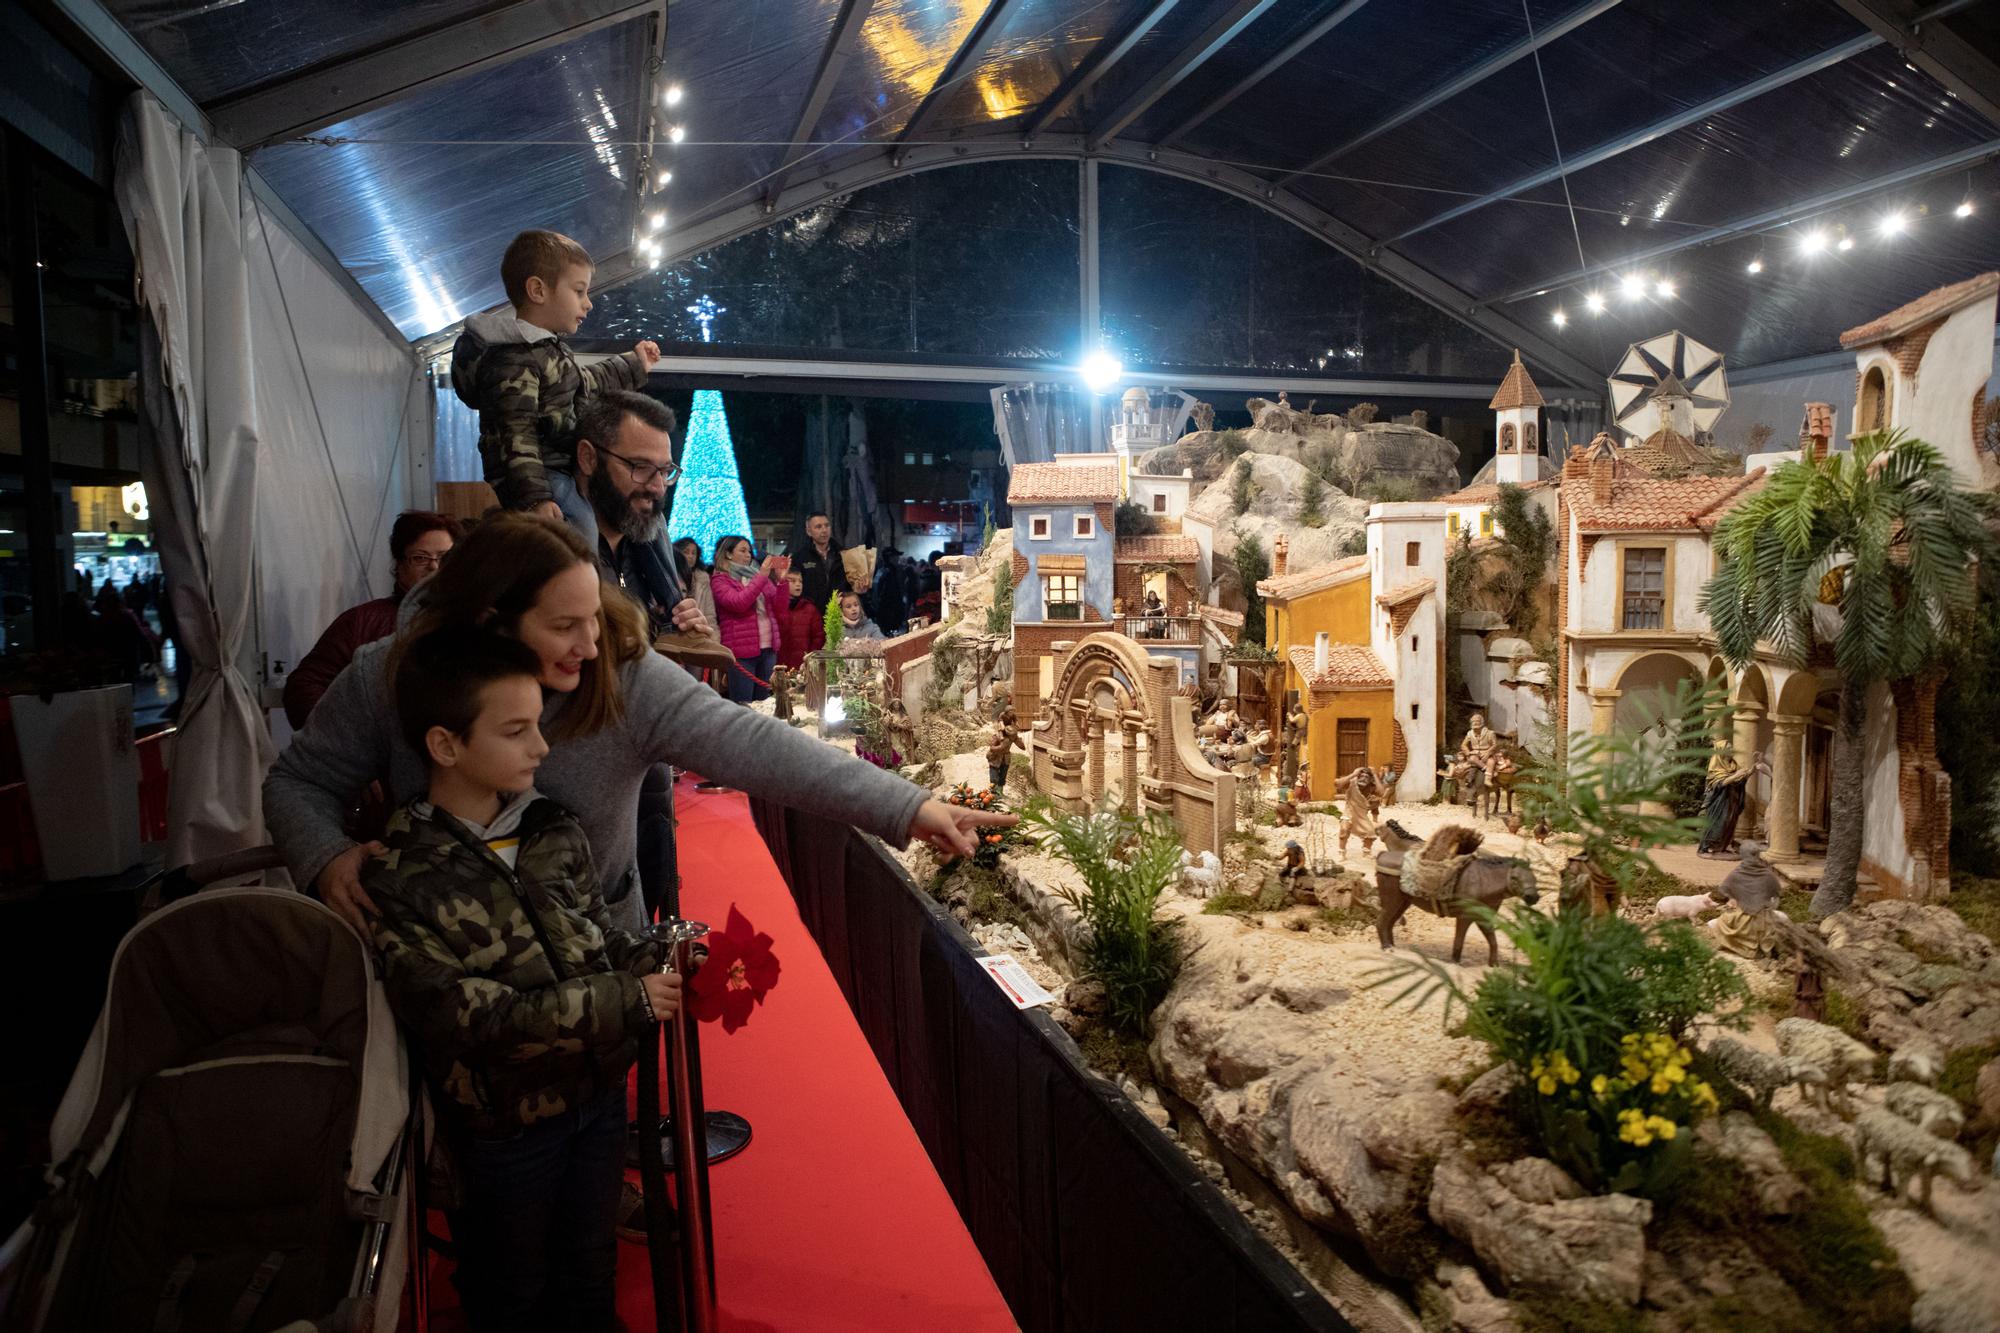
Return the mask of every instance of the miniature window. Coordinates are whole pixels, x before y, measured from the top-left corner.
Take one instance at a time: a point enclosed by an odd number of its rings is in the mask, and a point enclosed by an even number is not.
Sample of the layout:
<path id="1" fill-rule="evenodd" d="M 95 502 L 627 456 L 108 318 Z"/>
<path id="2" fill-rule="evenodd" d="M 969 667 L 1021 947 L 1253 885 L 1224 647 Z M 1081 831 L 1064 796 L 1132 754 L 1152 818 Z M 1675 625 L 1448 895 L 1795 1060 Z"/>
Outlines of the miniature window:
<path id="1" fill-rule="evenodd" d="M 1094 515 L 1078 514 L 1074 516 L 1074 537 L 1084 539 L 1093 537 L 1095 533 L 1095 520 Z"/>
<path id="2" fill-rule="evenodd" d="M 1032 539 L 1040 539 L 1045 540 L 1050 537 L 1050 519 L 1046 516 L 1035 516 L 1030 519 L 1030 535 Z"/>
<path id="3" fill-rule="evenodd" d="M 1499 439 L 1498 452 L 1510 454 L 1516 452 L 1516 428 L 1512 422 L 1501 425 Z"/>
<path id="4" fill-rule="evenodd" d="M 1152 497 L 1152 512 L 1163 515 L 1167 510 L 1168 496 L 1164 493 L 1155 493 Z"/>
<path id="5" fill-rule="evenodd" d="M 934 459 L 934 455 L 930 453 L 924 453 L 922 456 L 922 462 L 925 466 L 933 465 Z"/>
<path id="6" fill-rule="evenodd" d="M 1422 543 L 1413 541 L 1406 544 L 1406 566 L 1418 566 L 1421 562 Z"/>
<path id="7" fill-rule="evenodd" d="M 1635 548 L 1624 550 L 1622 617 L 1621 628 L 1629 630 L 1664 629 L 1665 548 Z"/>
<path id="8" fill-rule="evenodd" d="M 916 454 L 913 452 L 906 452 L 903 457 L 904 465 L 914 465 L 916 462 Z"/>
<path id="9" fill-rule="evenodd" d="M 1494 525 L 1492 511 L 1483 511 L 1479 517 L 1479 535 L 1483 538 L 1492 536 Z"/>
<path id="10" fill-rule="evenodd" d="M 1890 393 L 1882 367 L 1876 366 L 1867 371 L 1862 381 L 1856 415 L 1856 432 L 1860 434 L 1886 429 L 1889 422 Z"/>
<path id="11" fill-rule="evenodd" d="M 1461 527 L 1461 517 L 1458 512 L 1453 511 L 1448 514 L 1447 525 L 1448 536 L 1455 538 L 1459 534 Z"/>
<path id="12" fill-rule="evenodd" d="M 1421 703 L 1413 702 L 1410 706 L 1410 716 L 1412 721 L 1419 720 Z"/>
<path id="13" fill-rule="evenodd" d="M 1521 441 L 1521 452 L 1525 454 L 1534 454 L 1538 452 L 1537 426 L 1534 422 L 1523 423 Z"/>
<path id="14" fill-rule="evenodd" d="M 1420 636 L 1413 635 L 1411 641 L 1411 650 L 1412 654 L 1417 654 L 1420 650 Z"/>
<path id="15" fill-rule="evenodd" d="M 1080 620 L 1082 607 L 1081 598 L 1081 576 L 1074 574 L 1051 574 L 1045 576 L 1044 608 L 1046 620 Z"/>

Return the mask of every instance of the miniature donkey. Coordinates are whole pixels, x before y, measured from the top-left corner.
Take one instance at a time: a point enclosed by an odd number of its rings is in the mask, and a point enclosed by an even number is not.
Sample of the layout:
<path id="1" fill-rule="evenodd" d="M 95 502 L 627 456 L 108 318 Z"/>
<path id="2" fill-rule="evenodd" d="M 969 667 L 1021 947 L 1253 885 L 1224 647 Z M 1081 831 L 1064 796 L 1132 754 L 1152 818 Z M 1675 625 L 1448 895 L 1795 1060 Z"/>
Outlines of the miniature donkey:
<path id="1" fill-rule="evenodd" d="M 1482 835 L 1457 825 L 1442 829 L 1426 844 L 1392 820 L 1383 821 L 1385 850 L 1376 857 L 1378 895 L 1380 899 L 1377 927 L 1381 948 L 1394 948 L 1393 930 L 1412 902 L 1435 914 L 1452 916 L 1456 923 L 1451 961 L 1460 963 L 1468 928 L 1476 923 L 1465 909 L 1474 904 L 1495 910 L 1508 896 L 1518 896 L 1530 906 L 1539 898 L 1539 888 L 1531 867 L 1523 859 L 1476 853 Z M 1434 898 L 1411 895 L 1404 890 L 1402 872 L 1405 855 L 1419 855 L 1431 860 L 1469 856 L 1445 892 Z M 1497 938 L 1488 923 L 1477 923 L 1489 949 L 1488 966 L 1498 962 Z"/>

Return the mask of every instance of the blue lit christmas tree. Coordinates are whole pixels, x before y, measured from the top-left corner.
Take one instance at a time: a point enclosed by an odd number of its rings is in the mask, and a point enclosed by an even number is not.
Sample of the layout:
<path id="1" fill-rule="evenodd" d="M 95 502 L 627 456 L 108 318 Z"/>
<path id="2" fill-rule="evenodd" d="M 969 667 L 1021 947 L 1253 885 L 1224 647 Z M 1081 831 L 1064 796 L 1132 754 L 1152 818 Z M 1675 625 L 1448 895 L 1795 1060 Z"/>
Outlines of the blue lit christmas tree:
<path id="1" fill-rule="evenodd" d="M 676 487 L 668 525 L 670 541 L 691 537 L 699 543 L 704 561 L 714 559 L 716 542 L 725 535 L 750 536 L 750 523 L 720 391 L 705 389 L 695 391 L 682 451 L 682 472 Z"/>

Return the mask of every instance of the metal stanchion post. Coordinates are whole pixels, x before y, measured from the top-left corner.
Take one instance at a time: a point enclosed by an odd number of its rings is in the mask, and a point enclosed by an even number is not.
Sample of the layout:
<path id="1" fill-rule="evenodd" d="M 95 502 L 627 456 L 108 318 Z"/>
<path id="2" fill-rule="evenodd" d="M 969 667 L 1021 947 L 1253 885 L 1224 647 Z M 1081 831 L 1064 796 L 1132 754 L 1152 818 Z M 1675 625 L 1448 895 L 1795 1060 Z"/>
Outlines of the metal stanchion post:
<path id="1" fill-rule="evenodd" d="M 679 1257 L 678 1307 L 681 1327 L 687 1333 L 713 1333 L 717 1326 L 712 1228 L 708 1191 L 708 1161 L 705 1138 L 706 1119 L 699 1080 L 697 1022 L 685 997 L 674 1018 L 664 1025 L 667 1048 L 669 1110 L 675 1149 L 674 1191 Z M 665 964 L 685 978 L 691 977 L 698 963 L 696 949 L 709 930 L 704 924 L 675 919 L 650 927 L 648 934 L 663 945 Z M 646 1179 L 650 1224 L 657 1184 L 652 1173 L 661 1170 L 657 1150 L 645 1153 Z M 642 1124 L 658 1127 L 654 1110 L 641 1103 Z M 656 1237 L 654 1249 L 656 1301 L 661 1287 Z M 642 1070 L 642 1097 L 646 1077 Z"/>

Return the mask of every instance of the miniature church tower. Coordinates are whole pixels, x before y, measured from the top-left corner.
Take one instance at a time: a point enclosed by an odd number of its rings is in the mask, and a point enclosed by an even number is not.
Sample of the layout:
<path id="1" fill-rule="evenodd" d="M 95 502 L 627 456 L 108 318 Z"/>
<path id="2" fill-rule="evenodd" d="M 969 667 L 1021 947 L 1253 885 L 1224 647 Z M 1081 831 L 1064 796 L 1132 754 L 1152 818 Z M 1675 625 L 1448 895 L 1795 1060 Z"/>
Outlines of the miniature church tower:
<path id="1" fill-rule="evenodd" d="M 1494 477 L 1495 483 L 1516 485 L 1541 480 L 1542 464 L 1539 413 L 1545 402 L 1516 349 L 1513 362 L 1489 406 L 1496 414 L 1498 438 Z"/>
<path id="2" fill-rule="evenodd" d="M 1129 494 L 1129 483 L 1134 471 L 1133 456 L 1169 443 L 1166 437 L 1168 410 L 1155 408 L 1150 394 L 1143 387 L 1133 386 L 1122 395 L 1118 414 L 1111 425 L 1111 449 L 1118 457 L 1120 494 Z"/>

